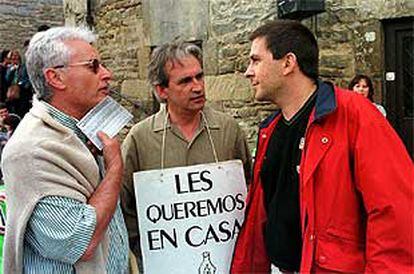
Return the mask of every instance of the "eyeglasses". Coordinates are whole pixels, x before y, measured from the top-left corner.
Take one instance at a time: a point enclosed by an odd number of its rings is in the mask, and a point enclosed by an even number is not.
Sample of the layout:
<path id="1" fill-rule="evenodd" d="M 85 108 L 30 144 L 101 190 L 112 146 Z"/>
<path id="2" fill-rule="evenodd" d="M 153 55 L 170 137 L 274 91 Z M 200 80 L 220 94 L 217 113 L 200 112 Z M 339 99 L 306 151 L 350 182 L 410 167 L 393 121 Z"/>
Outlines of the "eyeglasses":
<path id="1" fill-rule="evenodd" d="M 86 61 L 82 62 L 65 65 L 60 65 L 52 67 L 56 69 L 60 68 L 78 66 L 87 66 L 90 70 L 96 74 L 97 74 L 101 65 L 104 67 L 106 67 L 97 59 L 93 59 Z"/>

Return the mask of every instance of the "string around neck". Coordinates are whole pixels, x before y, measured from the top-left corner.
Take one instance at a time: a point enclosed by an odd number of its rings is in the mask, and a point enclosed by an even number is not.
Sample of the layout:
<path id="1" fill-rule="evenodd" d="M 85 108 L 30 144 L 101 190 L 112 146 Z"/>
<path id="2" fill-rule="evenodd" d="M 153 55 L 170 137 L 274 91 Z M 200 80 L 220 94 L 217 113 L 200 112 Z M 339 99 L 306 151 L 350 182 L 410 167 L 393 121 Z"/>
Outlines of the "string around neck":
<path id="1" fill-rule="evenodd" d="M 169 116 L 170 116 L 167 109 L 166 108 L 166 113 L 164 118 L 163 129 L 162 143 L 161 152 L 161 162 L 160 167 L 161 165 L 161 171 L 165 170 L 164 169 L 165 163 L 165 156 L 166 142 L 167 128 Z M 207 118 L 206 119 L 205 115 L 203 111 L 201 111 L 201 117 L 202 117 L 211 146 L 215 162 L 218 163 L 219 161 L 215 146 L 213 140 Z M 162 172 L 161 175 L 162 177 Z"/>

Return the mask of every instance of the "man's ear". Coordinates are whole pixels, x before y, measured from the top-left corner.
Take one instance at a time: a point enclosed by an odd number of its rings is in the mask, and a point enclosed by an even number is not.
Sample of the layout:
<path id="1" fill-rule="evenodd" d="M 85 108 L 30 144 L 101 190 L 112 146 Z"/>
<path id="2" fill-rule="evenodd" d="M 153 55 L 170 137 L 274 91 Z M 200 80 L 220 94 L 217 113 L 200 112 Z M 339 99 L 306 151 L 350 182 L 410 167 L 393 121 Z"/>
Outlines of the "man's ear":
<path id="1" fill-rule="evenodd" d="M 167 87 L 163 87 L 160 85 L 156 85 L 155 88 L 158 95 L 161 99 L 166 100 L 167 100 L 168 96 L 168 91 L 167 93 L 168 88 Z"/>
<path id="2" fill-rule="evenodd" d="M 284 63 L 283 74 L 285 75 L 289 74 L 294 71 L 298 64 L 297 62 L 297 58 L 295 54 L 291 52 L 289 52 L 283 57 L 284 59 Z"/>
<path id="3" fill-rule="evenodd" d="M 43 71 L 45 78 L 45 79 L 49 86 L 50 86 L 55 89 L 60 90 L 65 88 L 66 86 L 63 81 L 62 76 L 56 69 L 52 68 L 48 68 Z"/>

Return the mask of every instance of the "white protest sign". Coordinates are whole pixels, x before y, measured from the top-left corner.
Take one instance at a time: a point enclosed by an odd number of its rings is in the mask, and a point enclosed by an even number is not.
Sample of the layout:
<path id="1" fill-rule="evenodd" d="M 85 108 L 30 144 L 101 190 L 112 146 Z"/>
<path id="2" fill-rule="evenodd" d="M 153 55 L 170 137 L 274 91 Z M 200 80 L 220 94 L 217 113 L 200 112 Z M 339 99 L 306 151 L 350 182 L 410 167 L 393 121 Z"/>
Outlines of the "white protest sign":
<path id="1" fill-rule="evenodd" d="M 161 170 L 151 170 L 134 173 L 134 185 L 136 196 L 139 229 L 144 269 L 144 274 L 176 273 L 197 273 L 208 274 L 229 273 L 232 256 L 236 239 L 243 222 L 245 206 L 246 186 L 242 163 L 239 159 L 223 162 L 165 169 Z"/>

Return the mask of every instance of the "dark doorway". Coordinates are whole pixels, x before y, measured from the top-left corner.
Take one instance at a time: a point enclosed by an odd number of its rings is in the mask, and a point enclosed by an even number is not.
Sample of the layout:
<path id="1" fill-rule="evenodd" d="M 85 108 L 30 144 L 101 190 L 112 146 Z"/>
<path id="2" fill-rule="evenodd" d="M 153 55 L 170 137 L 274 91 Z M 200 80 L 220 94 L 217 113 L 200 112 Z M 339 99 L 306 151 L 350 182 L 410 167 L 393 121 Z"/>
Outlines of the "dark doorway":
<path id="1" fill-rule="evenodd" d="M 405 144 L 412 158 L 414 157 L 414 89 L 414 17 L 403 18 L 383 21 L 385 37 L 385 105 L 387 112 L 387 117 Z"/>

